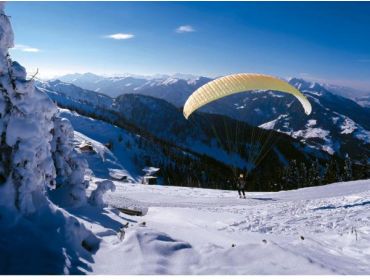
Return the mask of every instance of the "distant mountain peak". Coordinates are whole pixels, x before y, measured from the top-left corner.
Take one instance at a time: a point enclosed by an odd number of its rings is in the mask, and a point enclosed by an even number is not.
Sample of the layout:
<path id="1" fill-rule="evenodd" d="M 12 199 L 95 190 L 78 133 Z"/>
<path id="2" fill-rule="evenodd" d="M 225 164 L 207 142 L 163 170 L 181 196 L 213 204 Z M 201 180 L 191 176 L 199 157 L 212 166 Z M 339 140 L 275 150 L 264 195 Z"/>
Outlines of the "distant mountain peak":
<path id="1" fill-rule="evenodd" d="M 320 92 L 321 91 L 326 91 L 326 90 L 323 86 L 316 82 L 308 81 L 301 78 L 296 78 L 292 77 L 294 78 L 289 78 L 288 81 L 290 84 L 294 86 L 300 90 L 308 90 Z"/>

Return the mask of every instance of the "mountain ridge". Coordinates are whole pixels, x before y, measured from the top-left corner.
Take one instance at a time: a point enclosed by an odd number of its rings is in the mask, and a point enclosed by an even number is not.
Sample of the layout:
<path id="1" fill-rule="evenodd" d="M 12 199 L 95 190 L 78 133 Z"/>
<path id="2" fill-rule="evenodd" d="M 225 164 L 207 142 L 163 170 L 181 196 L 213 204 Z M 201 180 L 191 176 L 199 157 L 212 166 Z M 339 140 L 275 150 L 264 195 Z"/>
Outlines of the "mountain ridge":
<path id="1" fill-rule="evenodd" d="M 360 158 L 364 154 L 368 154 L 370 139 L 370 109 L 362 107 L 352 100 L 332 93 L 320 84 L 297 78 L 292 78 L 288 81 L 307 95 L 314 108 L 313 113 L 309 116 L 305 115 L 293 97 L 275 92 L 256 92 L 236 94 L 214 102 L 201 108 L 202 112 L 221 114 L 253 125 L 282 132 L 298 139 L 303 143 L 308 144 L 315 148 L 324 150 L 345 157 L 347 153 L 356 158 Z M 180 109 L 189 95 L 200 86 L 209 80 L 201 78 L 193 80 L 184 80 L 172 78 L 160 79 L 145 81 L 145 88 L 142 92 L 135 90 L 140 94 L 158 98 L 166 101 Z M 120 105 L 115 101 L 122 99 L 125 92 L 110 100 L 105 94 L 106 101 L 101 103 L 95 102 L 94 107 L 116 108 Z M 53 85 L 54 81 L 50 81 L 40 87 L 58 91 L 58 87 Z M 86 96 L 83 101 L 92 102 Z M 75 96 L 80 96 L 80 92 L 75 92 Z M 154 87 L 154 92 L 149 90 Z"/>
<path id="2" fill-rule="evenodd" d="M 151 164 L 157 165 L 167 174 L 172 174 L 176 170 L 177 177 L 182 179 L 176 183 L 182 185 L 202 184 L 202 175 L 193 169 L 196 165 L 199 172 L 206 171 L 209 177 L 212 173 L 213 179 L 208 179 L 207 184 L 215 186 L 227 178 L 232 179 L 232 173 L 236 173 L 245 168 L 251 170 L 258 163 L 258 168 L 253 185 L 258 185 L 257 180 L 261 180 L 261 174 L 269 173 L 268 179 L 273 180 L 277 178 L 278 174 L 291 159 L 298 159 L 302 162 L 311 162 L 318 156 L 323 163 L 331 157 L 324 152 L 306 147 L 298 141 L 285 134 L 258 128 L 222 115 L 214 115 L 202 112 L 196 112 L 192 120 L 188 121 L 183 117 L 182 110 L 167 101 L 149 96 L 134 94 L 121 95 L 112 102 L 112 106 L 107 109 L 101 104 L 83 103 L 79 100 L 89 101 L 88 97 L 81 99 L 82 89 L 75 100 L 67 98 L 72 96 L 67 92 L 65 96 L 50 89 L 40 88 L 61 107 L 72 109 L 88 117 L 107 122 L 125 129 L 143 137 L 139 142 L 148 143 L 144 145 L 138 143 L 137 146 L 143 147 L 152 145 L 156 146 L 155 150 L 164 148 L 174 151 L 183 151 L 183 156 L 176 152 L 165 152 L 171 157 L 176 159 L 176 166 L 164 163 L 168 160 L 156 160 L 153 151 L 145 156 Z M 229 141 L 230 130 L 240 129 L 239 137 Z M 186 183 L 190 174 L 194 174 L 193 183 Z M 173 182 L 175 176 L 169 175 L 171 179 L 167 183 Z M 223 172 L 215 172 L 221 168 Z M 62 85 L 69 87 L 64 82 Z M 64 87 L 58 87 L 59 91 Z M 270 140 L 276 138 L 275 142 Z M 222 178 L 218 176 L 222 174 Z M 212 184 L 209 180 L 213 180 Z"/>

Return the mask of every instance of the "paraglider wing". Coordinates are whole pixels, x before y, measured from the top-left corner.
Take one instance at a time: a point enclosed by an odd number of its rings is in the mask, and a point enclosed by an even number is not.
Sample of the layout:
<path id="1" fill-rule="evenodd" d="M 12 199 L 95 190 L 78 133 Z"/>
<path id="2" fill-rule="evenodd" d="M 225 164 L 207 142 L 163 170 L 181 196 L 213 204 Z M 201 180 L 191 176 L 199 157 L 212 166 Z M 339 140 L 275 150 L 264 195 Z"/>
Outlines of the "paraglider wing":
<path id="1" fill-rule="evenodd" d="M 311 104 L 305 96 L 294 87 L 288 83 L 272 76 L 257 74 L 251 74 L 244 73 L 240 74 L 235 74 L 219 78 L 204 85 L 195 91 L 187 100 L 184 106 L 183 113 L 186 120 L 194 111 L 211 102 L 229 95 L 252 90 L 272 90 L 291 94 L 297 98 L 302 105 L 306 114 L 309 115 L 312 110 Z"/>

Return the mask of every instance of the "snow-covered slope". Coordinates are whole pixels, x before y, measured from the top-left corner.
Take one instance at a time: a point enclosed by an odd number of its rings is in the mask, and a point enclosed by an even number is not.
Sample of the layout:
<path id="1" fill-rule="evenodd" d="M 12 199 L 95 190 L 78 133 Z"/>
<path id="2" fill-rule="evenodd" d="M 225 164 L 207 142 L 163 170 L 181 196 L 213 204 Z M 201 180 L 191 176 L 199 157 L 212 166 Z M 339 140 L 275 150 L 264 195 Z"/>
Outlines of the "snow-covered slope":
<path id="1" fill-rule="evenodd" d="M 62 101 L 58 97 L 62 93 L 63 100 L 65 99 L 73 101 L 77 101 L 82 104 L 86 103 L 91 104 L 95 104 L 96 106 L 100 106 L 105 108 L 109 108 L 112 104 L 113 99 L 106 95 L 80 88 L 72 84 L 62 82 L 58 80 L 55 80 L 47 82 L 37 81 L 38 87 L 44 90 L 51 89 L 53 92 L 47 94 L 55 94 L 55 100 Z"/>
<path id="2" fill-rule="evenodd" d="M 74 127 L 75 131 L 74 137 L 75 145 L 80 150 L 87 146 L 91 146 L 93 150 L 89 151 L 81 152 L 84 158 L 87 159 L 90 168 L 96 177 L 105 178 L 109 178 L 120 170 L 121 174 L 131 180 L 138 180 L 141 174 L 140 169 L 132 163 L 132 157 L 138 152 L 135 148 L 129 149 L 125 148 L 125 143 L 135 143 L 135 136 L 122 129 L 104 122 L 83 116 L 65 109 L 60 109 L 60 115 L 64 118 L 68 119 Z M 110 151 L 104 144 L 109 143 L 113 146 Z"/>
<path id="3" fill-rule="evenodd" d="M 111 179 L 116 180 L 123 176 L 127 176 L 126 180 L 141 181 L 143 176 L 148 172 L 142 169 L 146 169 L 152 165 L 159 168 L 160 181 L 166 184 L 170 182 L 178 182 L 183 185 L 196 184 L 188 179 L 192 177 L 198 178 L 200 172 L 214 172 L 215 166 L 210 165 L 209 161 L 203 159 L 199 154 L 183 148 L 153 139 L 154 137 L 145 133 L 140 135 L 133 131 L 122 128 L 103 121 L 84 116 L 66 109 L 60 109 L 60 115 L 70 121 L 75 130 L 74 144 L 81 154 L 87 161 L 94 176 L 105 179 Z M 217 175 L 224 180 L 223 176 L 229 171 L 225 169 L 223 174 Z M 216 167 L 221 169 L 225 167 L 220 163 L 216 163 Z M 199 170 L 193 170 L 193 166 L 199 166 Z M 218 151 L 215 148 L 213 152 Z"/>
<path id="4" fill-rule="evenodd" d="M 148 210 L 147 214 L 142 217 L 129 216 L 111 208 L 99 224 L 91 224 L 88 212 L 77 213 L 81 220 L 103 239 L 100 250 L 95 254 L 91 273 L 96 274 L 370 274 L 370 253 L 368 249 L 370 245 L 370 222 L 368 214 L 370 210 L 370 180 L 364 180 L 276 193 L 247 193 L 247 199 L 238 199 L 236 192 L 216 190 L 130 184 L 117 184 L 117 192 L 105 196 L 106 202 L 117 207 L 125 207 L 135 205 Z M 120 225 L 128 222 L 123 235 L 120 232 Z"/>
<path id="5" fill-rule="evenodd" d="M 108 96 L 95 92 L 80 88 L 72 84 L 65 83 L 58 80 L 54 80 L 48 82 L 36 81 L 37 91 L 47 95 L 55 102 L 60 106 L 64 108 L 68 108 L 76 110 L 82 110 L 91 114 L 93 114 L 98 111 L 105 116 L 113 119 L 117 118 L 112 110 L 112 106 L 114 105 L 114 100 Z"/>

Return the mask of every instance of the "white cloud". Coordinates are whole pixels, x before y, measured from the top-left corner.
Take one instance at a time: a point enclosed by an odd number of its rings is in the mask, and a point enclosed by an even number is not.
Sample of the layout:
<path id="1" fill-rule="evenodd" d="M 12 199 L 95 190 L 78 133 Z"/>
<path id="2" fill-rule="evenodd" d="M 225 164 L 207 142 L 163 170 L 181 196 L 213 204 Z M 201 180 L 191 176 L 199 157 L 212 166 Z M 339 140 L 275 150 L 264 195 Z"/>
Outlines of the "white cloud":
<path id="1" fill-rule="evenodd" d="M 179 26 L 176 30 L 177 33 L 182 33 L 195 32 L 195 29 L 190 25 L 181 25 L 183 26 Z"/>
<path id="2" fill-rule="evenodd" d="M 115 34 L 113 34 L 105 36 L 107 38 L 113 39 L 116 40 L 125 40 L 133 38 L 134 36 L 133 34 L 117 33 Z"/>
<path id="3" fill-rule="evenodd" d="M 32 47 L 26 45 L 16 44 L 13 49 L 16 50 L 18 50 L 24 52 L 29 52 L 36 53 L 41 51 L 40 49 Z"/>

